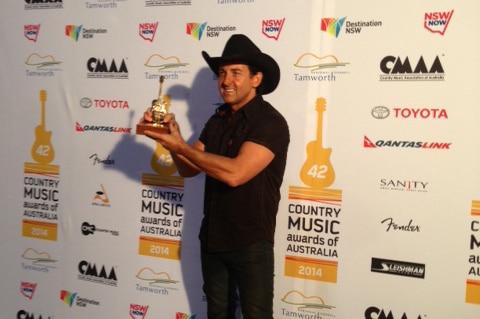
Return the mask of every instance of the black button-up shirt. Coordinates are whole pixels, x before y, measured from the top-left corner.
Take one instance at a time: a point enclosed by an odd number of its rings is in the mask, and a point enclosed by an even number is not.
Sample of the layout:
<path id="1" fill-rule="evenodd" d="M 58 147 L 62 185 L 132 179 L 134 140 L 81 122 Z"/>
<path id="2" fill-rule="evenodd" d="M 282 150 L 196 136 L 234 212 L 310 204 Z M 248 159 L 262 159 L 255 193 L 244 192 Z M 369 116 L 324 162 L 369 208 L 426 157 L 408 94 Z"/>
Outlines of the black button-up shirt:
<path id="1" fill-rule="evenodd" d="M 282 183 L 286 164 L 287 152 L 290 138 L 288 124 L 282 115 L 259 95 L 258 95 L 232 116 L 228 105 L 222 105 L 206 124 L 200 136 L 200 141 L 206 146 L 204 151 L 232 158 L 236 157 L 243 143 L 249 141 L 266 147 L 274 153 L 274 158 L 268 166 L 256 176 L 246 183 L 237 187 L 231 187 L 219 181 L 207 176 L 205 183 L 204 214 L 200 234 L 202 245 L 210 252 L 216 252 L 235 251 L 259 241 L 266 240 L 273 243 L 278 205 L 280 198 L 280 187 Z"/>

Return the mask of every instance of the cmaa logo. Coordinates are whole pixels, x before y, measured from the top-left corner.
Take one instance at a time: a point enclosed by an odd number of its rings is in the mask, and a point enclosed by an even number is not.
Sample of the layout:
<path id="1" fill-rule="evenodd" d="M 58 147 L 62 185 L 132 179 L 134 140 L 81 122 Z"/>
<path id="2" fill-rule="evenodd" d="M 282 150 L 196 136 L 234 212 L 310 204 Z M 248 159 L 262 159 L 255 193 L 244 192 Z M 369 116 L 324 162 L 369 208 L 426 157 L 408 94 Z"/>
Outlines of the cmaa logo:
<path id="1" fill-rule="evenodd" d="M 390 311 L 389 310 L 387 314 L 383 309 L 376 308 L 378 307 L 371 307 L 367 308 L 365 312 L 365 319 L 398 319 L 396 318 L 403 319 L 409 319 L 405 313 L 404 312 L 402 316 L 398 317 L 393 316 L 392 312 Z M 422 316 L 419 315 L 416 319 L 422 319 Z"/>
<path id="2" fill-rule="evenodd" d="M 156 32 L 158 26 L 158 22 L 154 23 L 140 23 L 139 26 L 139 33 L 140 37 L 147 41 L 153 42 Z"/>
<path id="3" fill-rule="evenodd" d="M 454 9 L 449 12 L 437 12 L 425 13 L 424 18 L 424 28 L 433 33 L 437 33 L 443 36 L 445 33 L 454 12 Z"/>
<path id="4" fill-rule="evenodd" d="M 38 315 L 37 315 L 34 313 L 30 313 L 24 310 L 21 310 L 17 312 L 17 314 L 16 318 L 19 319 L 52 319 L 52 317 L 50 316 L 42 316 L 42 314 Z"/>
<path id="5" fill-rule="evenodd" d="M 87 60 L 86 66 L 88 71 L 87 76 L 89 78 L 101 78 L 124 79 L 128 79 L 128 70 L 124 58 L 119 64 L 114 59 L 108 64 L 105 59 L 99 59 L 92 57 Z"/>
<path id="6" fill-rule="evenodd" d="M 262 23 L 262 32 L 267 38 L 271 38 L 277 40 L 278 42 L 278 39 L 282 30 L 285 20 L 285 18 L 281 19 L 273 20 L 263 20 Z"/>
<path id="7" fill-rule="evenodd" d="M 144 319 L 148 310 L 149 306 L 145 306 L 136 304 L 130 304 L 130 311 L 129 313 L 131 318 L 134 319 Z"/>

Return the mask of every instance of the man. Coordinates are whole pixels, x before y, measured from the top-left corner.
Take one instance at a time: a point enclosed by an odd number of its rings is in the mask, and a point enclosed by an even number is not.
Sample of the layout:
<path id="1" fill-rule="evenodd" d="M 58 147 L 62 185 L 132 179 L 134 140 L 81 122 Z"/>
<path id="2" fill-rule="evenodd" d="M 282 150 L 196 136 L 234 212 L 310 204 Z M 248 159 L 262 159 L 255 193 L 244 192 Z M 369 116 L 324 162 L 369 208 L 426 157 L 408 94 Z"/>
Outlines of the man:
<path id="1" fill-rule="evenodd" d="M 202 269 L 209 319 L 221 319 L 234 318 L 232 300 L 237 290 L 244 319 L 273 319 L 274 260 L 273 251 L 274 235 L 281 185 L 285 169 L 289 137 L 288 125 L 282 115 L 267 102 L 263 100 L 262 94 L 271 93 L 277 87 L 280 77 L 280 71 L 275 59 L 264 53 L 245 35 L 238 34 L 232 36 L 227 42 L 221 57 L 211 57 L 203 50 L 202 55 L 212 70 L 218 77 L 218 89 L 224 103 L 207 122 L 198 140 L 190 147 L 181 136 L 174 114 L 168 114 L 164 121 L 169 126 L 170 134 L 160 134 L 146 131 L 146 135 L 158 142 L 170 152 L 180 174 L 185 177 L 194 176 L 203 171 L 206 175 L 204 202 L 204 216 L 200 232 Z M 146 111 L 144 121 L 151 121 L 151 114 Z"/>

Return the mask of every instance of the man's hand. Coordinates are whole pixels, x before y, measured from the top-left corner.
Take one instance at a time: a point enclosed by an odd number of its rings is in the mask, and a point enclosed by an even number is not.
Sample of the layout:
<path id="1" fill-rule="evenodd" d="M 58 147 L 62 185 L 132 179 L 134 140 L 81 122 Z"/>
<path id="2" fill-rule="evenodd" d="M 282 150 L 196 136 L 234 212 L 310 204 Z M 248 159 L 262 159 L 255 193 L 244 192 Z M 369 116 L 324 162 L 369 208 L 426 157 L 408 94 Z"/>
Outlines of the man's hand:
<path id="1" fill-rule="evenodd" d="M 164 119 L 163 123 L 168 126 L 170 133 L 166 134 L 157 133 L 153 131 L 146 130 L 145 135 L 150 138 L 161 144 L 164 148 L 174 153 L 179 153 L 183 145 L 184 147 L 186 143 L 181 135 L 179 126 L 175 119 L 175 114 L 169 112 Z M 148 121 L 151 117 L 151 113 L 145 112 L 143 120 Z"/>

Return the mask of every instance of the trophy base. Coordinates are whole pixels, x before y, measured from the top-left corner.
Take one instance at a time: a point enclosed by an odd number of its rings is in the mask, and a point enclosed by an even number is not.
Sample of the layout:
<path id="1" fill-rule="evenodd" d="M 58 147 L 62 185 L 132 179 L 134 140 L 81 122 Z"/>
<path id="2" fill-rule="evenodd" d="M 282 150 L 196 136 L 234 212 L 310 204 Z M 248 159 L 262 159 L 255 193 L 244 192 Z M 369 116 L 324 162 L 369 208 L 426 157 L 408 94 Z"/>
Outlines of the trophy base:
<path id="1" fill-rule="evenodd" d="M 145 123 L 141 123 L 143 124 L 137 124 L 136 129 L 136 134 L 139 135 L 145 135 L 145 131 L 150 131 L 162 134 L 167 134 L 169 133 L 169 129 L 167 125 L 161 124 Z"/>

